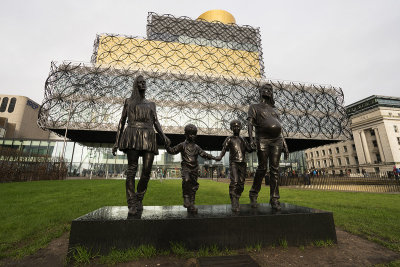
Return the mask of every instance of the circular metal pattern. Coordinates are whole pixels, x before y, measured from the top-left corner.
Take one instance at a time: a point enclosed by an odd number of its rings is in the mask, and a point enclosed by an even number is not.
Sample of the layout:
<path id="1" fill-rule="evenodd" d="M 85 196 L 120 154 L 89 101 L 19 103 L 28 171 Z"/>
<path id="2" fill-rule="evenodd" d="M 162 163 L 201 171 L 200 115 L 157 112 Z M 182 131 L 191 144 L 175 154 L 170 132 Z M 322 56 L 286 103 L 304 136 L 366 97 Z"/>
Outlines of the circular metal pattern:
<path id="1" fill-rule="evenodd" d="M 259 101 L 258 87 L 267 82 L 273 85 L 276 108 L 280 116 L 286 138 L 333 140 L 344 139 L 349 136 L 348 122 L 343 103 L 343 94 L 341 89 L 327 85 L 320 85 L 270 80 L 264 78 L 260 36 L 259 29 L 248 26 L 231 25 L 192 20 L 186 17 L 177 17 L 149 13 L 147 29 L 148 38 L 143 38 L 106 34 L 98 35 L 95 42 L 92 63 L 52 63 L 50 73 L 45 85 L 45 96 L 40 110 L 38 123 L 42 128 L 59 129 L 70 129 L 98 131 L 116 131 L 121 114 L 124 99 L 130 96 L 134 78 L 140 74 L 146 78 L 147 84 L 146 97 L 156 103 L 159 120 L 165 133 L 182 134 L 184 125 L 194 123 L 199 129 L 199 134 L 225 136 L 230 135 L 229 124 L 232 119 L 239 119 L 246 127 L 248 105 Z M 247 135 L 245 126 L 242 134 Z"/>

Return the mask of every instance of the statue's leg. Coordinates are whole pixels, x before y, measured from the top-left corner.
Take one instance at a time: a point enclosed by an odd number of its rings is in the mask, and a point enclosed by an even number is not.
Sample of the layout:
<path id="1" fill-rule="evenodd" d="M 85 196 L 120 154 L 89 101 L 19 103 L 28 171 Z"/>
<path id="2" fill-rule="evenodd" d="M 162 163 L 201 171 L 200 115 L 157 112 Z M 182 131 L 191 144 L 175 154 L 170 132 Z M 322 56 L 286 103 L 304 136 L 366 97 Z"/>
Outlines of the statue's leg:
<path id="1" fill-rule="evenodd" d="M 257 150 L 258 163 L 258 167 L 257 167 L 253 182 L 252 188 L 250 189 L 249 194 L 251 205 L 254 208 L 258 206 L 257 201 L 258 194 L 261 188 L 261 185 L 266 173 L 267 169 L 268 151 Z"/>
<path id="2" fill-rule="evenodd" d="M 241 192 L 240 192 L 238 196 L 239 178 L 239 167 L 237 163 L 233 161 L 230 165 L 230 179 L 229 192 L 231 200 L 231 206 L 232 211 L 239 211 L 239 204 L 238 200 L 240 196 Z"/>
<path id="3" fill-rule="evenodd" d="M 142 171 L 139 182 L 138 181 L 137 192 L 137 199 L 138 201 L 137 205 L 138 211 L 142 211 L 143 210 L 143 206 L 142 201 L 144 197 L 145 191 L 146 193 L 148 183 L 150 179 L 151 172 L 154 159 L 154 154 L 153 152 L 149 152 L 145 151 L 143 155 L 143 166 Z"/>
<path id="4" fill-rule="evenodd" d="M 189 180 L 190 187 L 190 205 L 188 210 L 193 213 L 197 213 L 197 207 L 195 207 L 195 199 L 196 193 L 199 187 L 198 178 L 198 167 L 191 169 L 189 173 L 190 181 Z"/>
<path id="5" fill-rule="evenodd" d="M 279 197 L 280 199 L 279 190 L 279 164 L 280 158 L 282 151 L 282 146 L 276 145 L 272 145 L 270 146 L 269 155 L 270 179 L 270 202 L 272 207 L 279 210 L 280 208 Z"/>
<path id="6" fill-rule="evenodd" d="M 136 204 L 135 183 L 135 178 L 137 170 L 138 164 L 139 153 L 135 150 L 128 150 L 127 152 L 128 166 L 126 173 L 127 174 L 126 183 L 126 195 L 129 212 L 129 213 L 134 214 L 136 214 Z"/>
<path id="7" fill-rule="evenodd" d="M 190 179 L 190 170 L 188 166 L 182 165 L 181 173 L 182 175 L 182 192 L 184 201 L 183 205 L 185 208 L 189 208 L 190 204 L 190 196 L 191 192 Z"/>

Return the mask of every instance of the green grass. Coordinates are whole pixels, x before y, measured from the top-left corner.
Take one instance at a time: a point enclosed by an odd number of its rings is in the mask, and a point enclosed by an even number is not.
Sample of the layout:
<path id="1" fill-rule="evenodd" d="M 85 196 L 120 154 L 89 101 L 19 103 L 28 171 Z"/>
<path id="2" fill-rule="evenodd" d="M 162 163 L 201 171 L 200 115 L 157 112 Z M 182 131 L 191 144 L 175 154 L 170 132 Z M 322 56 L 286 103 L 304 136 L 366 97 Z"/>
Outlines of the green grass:
<path id="1" fill-rule="evenodd" d="M 32 253 L 45 246 L 53 239 L 68 231 L 72 220 L 102 206 L 115 206 L 126 205 L 125 198 L 125 180 L 68 180 L 66 181 L 44 181 L 0 184 L 0 258 L 11 257 L 21 257 Z M 333 211 L 336 226 L 355 234 L 362 236 L 400 253 L 400 194 L 383 194 L 298 190 L 281 188 L 281 201 L 294 204 L 326 210 Z M 144 200 L 144 205 L 182 205 L 181 180 L 168 180 L 163 182 L 155 181 L 150 181 L 148 190 Z M 228 192 L 228 184 L 214 182 L 209 180 L 200 180 L 200 187 L 196 199 L 196 204 L 217 204 L 230 203 Z M 267 188 L 263 187 L 260 195 L 259 202 L 268 202 Z M 240 201 L 242 204 L 249 203 L 247 195 L 250 188 L 247 185 Z M 208 247 L 208 254 L 212 253 L 212 249 Z"/>

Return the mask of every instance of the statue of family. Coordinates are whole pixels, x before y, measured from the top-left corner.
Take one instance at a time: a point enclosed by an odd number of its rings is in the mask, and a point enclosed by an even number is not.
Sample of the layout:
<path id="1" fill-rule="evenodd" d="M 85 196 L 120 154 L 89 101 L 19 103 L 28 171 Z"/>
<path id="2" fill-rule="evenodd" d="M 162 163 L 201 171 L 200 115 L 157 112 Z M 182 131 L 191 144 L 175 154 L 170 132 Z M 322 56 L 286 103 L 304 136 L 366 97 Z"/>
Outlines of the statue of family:
<path id="1" fill-rule="evenodd" d="M 281 209 L 279 199 L 279 162 L 282 151 L 286 160 L 288 156 L 288 150 L 285 140 L 282 135 L 282 129 L 279 117 L 274 108 L 273 89 L 270 84 L 264 84 L 259 88 L 260 102 L 250 105 L 248 113 L 248 132 L 250 143 L 240 136 L 241 122 L 237 120 L 231 121 L 230 125 L 233 135 L 226 138 L 220 155 L 216 157 L 205 152 L 195 142 L 197 134 L 197 127 L 191 123 L 184 127 L 185 140 L 172 148 L 170 139 L 165 135 L 157 118 L 155 103 L 149 101 L 145 98 L 146 84 L 144 77 L 140 75 L 134 81 L 131 98 L 125 99 L 121 118 L 118 127 L 115 145 L 112 150 L 114 157 L 118 149 L 127 154 L 128 163 L 126 183 L 126 195 L 128 207 L 128 215 L 135 215 L 143 210 L 143 200 L 150 177 L 154 156 L 158 154 L 158 149 L 155 130 L 162 137 L 167 153 L 174 154 L 181 153 L 182 160 L 181 164 L 183 204 L 189 213 L 198 213 L 195 204 L 195 196 L 199 186 L 198 180 L 199 166 L 197 156 L 218 161 L 229 151 L 230 179 L 229 191 L 231 202 L 232 212 L 240 212 L 239 199 L 243 191 L 246 174 L 246 153 L 257 150 L 258 165 L 249 195 L 252 209 L 258 207 L 257 199 L 263 179 L 266 175 L 268 163 L 270 172 L 270 204 L 273 210 L 279 211 Z M 141 155 L 143 160 L 142 173 L 135 191 L 135 178 L 138 166 L 138 160 Z"/>

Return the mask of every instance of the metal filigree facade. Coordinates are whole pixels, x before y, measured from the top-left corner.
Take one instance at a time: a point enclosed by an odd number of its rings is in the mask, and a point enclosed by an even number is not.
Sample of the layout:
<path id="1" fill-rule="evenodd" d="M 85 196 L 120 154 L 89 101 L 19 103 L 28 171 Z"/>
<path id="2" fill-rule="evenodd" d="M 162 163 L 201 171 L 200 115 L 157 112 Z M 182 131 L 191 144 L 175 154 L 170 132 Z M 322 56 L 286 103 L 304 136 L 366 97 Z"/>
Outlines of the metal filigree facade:
<path id="1" fill-rule="evenodd" d="M 248 105 L 258 101 L 258 88 L 262 83 L 271 82 L 275 90 L 276 107 L 280 114 L 286 137 L 296 139 L 340 140 L 348 135 L 346 114 L 343 105 L 343 94 L 341 89 L 329 86 L 279 81 L 270 81 L 264 78 L 264 68 L 259 30 L 249 26 L 228 25 L 195 20 L 185 17 L 177 18 L 169 15 L 148 14 L 147 38 L 143 38 L 108 34 L 99 34 L 96 39 L 91 63 L 53 63 L 45 87 L 45 97 L 39 116 L 39 124 L 42 128 L 96 131 L 115 131 L 122 111 L 123 99 L 130 96 L 133 80 L 140 73 L 147 79 L 147 97 L 156 103 L 159 120 L 167 134 L 182 134 L 184 125 L 191 122 L 198 126 L 200 135 L 221 136 L 230 135 L 229 122 L 234 119 L 246 120 Z"/>

